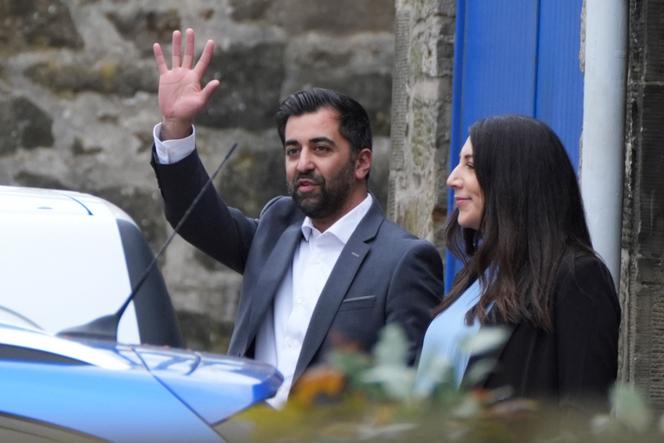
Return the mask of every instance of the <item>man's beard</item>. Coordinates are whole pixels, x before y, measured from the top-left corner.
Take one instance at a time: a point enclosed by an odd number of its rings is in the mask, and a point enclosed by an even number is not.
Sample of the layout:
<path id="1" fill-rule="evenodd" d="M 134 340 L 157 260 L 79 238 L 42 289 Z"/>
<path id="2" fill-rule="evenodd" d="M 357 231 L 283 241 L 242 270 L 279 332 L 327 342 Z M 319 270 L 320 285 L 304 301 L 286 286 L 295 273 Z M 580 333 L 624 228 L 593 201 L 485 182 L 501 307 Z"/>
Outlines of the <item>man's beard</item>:
<path id="1" fill-rule="evenodd" d="M 298 207 L 303 213 L 312 219 L 320 219 L 328 217 L 340 211 L 346 202 L 351 192 L 354 181 L 354 162 L 350 161 L 341 171 L 328 182 L 323 176 L 314 171 L 303 173 L 296 175 L 292 181 L 288 183 L 288 191 Z M 303 178 L 314 183 L 316 186 L 313 191 L 305 194 L 298 193 L 297 186 L 297 182 Z"/>

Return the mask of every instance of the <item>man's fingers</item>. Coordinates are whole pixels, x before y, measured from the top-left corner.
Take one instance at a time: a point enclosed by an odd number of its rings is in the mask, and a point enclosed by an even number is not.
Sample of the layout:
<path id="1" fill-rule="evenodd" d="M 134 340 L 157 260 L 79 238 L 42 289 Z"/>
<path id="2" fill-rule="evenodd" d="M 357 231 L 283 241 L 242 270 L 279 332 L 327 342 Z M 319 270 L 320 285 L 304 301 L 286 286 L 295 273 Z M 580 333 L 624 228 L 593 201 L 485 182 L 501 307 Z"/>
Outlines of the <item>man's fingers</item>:
<path id="1" fill-rule="evenodd" d="M 219 87 L 220 83 L 217 79 L 209 81 L 202 90 L 201 93 L 203 97 L 204 103 L 208 103 L 211 97 L 215 90 Z"/>
<path id="2" fill-rule="evenodd" d="M 180 67 L 181 63 L 181 33 L 179 30 L 173 31 L 172 40 L 171 54 L 172 58 L 172 64 L 171 68 L 174 69 Z"/>
<path id="3" fill-rule="evenodd" d="M 204 76 L 206 72 L 213 55 L 215 45 L 213 40 L 208 40 L 206 43 L 200 58 L 199 59 L 194 68 L 194 70 L 201 79 Z"/>
<path id="4" fill-rule="evenodd" d="M 163 52 L 159 43 L 153 43 L 153 52 L 156 64 L 160 75 L 164 74 L 168 69 L 164 57 Z"/>
<path id="5" fill-rule="evenodd" d="M 185 49 L 184 56 L 182 60 L 182 67 L 190 70 L 193 65 L 194 54 L 195 46 L 195 35 L 194 31 L 189 27 L 185 32 Z"/>

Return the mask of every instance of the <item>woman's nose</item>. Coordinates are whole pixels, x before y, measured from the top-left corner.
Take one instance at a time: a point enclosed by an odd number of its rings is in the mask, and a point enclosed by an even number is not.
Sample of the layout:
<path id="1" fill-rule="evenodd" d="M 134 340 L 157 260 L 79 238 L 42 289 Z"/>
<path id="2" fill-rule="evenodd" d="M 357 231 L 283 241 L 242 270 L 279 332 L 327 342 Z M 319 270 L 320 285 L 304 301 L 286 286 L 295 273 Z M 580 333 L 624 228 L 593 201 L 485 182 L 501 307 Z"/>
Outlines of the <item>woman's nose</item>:
<path id="1" fill-rule="evenodd" d="M 447 186 L 453 188 L 458 188 L 460 185 L 460 180 L 457 173 L 457 168 L 453 169 L 446 181 Z"/>

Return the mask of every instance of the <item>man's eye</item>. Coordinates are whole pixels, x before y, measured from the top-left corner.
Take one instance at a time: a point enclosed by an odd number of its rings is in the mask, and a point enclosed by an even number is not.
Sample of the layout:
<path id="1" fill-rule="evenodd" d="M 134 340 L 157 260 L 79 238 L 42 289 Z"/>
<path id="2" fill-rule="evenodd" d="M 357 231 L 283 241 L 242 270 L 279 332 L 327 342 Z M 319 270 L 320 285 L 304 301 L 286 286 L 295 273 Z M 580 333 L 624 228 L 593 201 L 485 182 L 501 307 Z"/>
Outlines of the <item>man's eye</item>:
<path id="1" fill-rule="evenodd" d="M 296 148 L 287 148 L 285 151 L 286 156 L 290 157 L 296 155 L 298 151 L 298 149 Z"/>
<path id="2" fill-rule="evenodd" d="M 317 145 L 313 148 L 317 151 L 320 152 L 326 152 L 330 151 L 330 147 L 326 145 Z"/>

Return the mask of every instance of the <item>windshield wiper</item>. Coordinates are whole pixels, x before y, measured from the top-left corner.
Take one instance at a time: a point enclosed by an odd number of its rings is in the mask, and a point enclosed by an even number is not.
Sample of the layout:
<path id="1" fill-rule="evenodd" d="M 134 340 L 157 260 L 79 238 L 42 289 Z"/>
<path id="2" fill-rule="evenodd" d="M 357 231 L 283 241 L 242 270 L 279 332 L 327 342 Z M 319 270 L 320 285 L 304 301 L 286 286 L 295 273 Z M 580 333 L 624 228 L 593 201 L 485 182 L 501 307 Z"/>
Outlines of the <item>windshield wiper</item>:
<path id="1" fill-rule="evenodd" d="M 231 155 L 237 147 L 237 143 L 234 143 L 220 164 L 196 196 L 193 201 L 173 230 L 171 234 L 147 267 L 131 292 L 125 301 L 115 313 L 100 317 L 88 323 L 63 330 L 56 334 L 58 336 L 73 338 L 98 339 L 104 340 L 117 341 L 117 335 L 118 327 L 121 317 L 144 283 L 157 262 L 189 216 L 198 202 L 209 187 Z"/>

